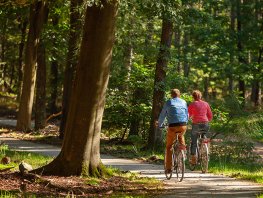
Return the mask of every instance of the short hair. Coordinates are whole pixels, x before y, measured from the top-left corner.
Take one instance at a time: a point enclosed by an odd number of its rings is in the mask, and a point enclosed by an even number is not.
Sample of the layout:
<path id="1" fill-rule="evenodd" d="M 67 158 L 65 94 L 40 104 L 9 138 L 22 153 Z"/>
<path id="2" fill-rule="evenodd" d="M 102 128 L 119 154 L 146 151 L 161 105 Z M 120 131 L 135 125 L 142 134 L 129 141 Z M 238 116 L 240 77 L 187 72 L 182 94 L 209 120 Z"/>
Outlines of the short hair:
<path id="1" fill-rule="evenodd" d="M 202 93 L 198 90 L 194 90 L 192 94 L 192 95 L 195 101 L 196 100 L 200 100 L 202 97 Z"/>
<path id="2" fill-rule="evenodd" d="M 172 96 L 177 97 L 181 96 L 180 95 L 180 93 L 179 89 L 171 89 L 171 92 L 170 92 Z"/>

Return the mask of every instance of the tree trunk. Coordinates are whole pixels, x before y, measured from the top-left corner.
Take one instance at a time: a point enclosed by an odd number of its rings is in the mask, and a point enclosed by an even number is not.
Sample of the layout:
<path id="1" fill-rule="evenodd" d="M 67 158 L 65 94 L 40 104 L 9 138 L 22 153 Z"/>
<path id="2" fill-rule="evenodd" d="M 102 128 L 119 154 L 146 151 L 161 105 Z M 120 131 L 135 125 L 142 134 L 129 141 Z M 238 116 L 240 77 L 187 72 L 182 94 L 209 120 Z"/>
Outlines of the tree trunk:
<path id="1" fill-rule="evenodd" d="M 50 94 L 49 107 L 49 111 L 52 115 L 53 114 L 57 113 L 57 108 L 58 86 L 58 62 L 56 58 L 58 54 L 57 48 L 55 46 L 57 46 L 57 38 L 54 33 L 54 35 L 52 43 L 53 45 L 52 54 L 55 58 L 51 61 L 50 78 Z M 55 29 L 58 24 L 59 22 L 59 17 L 60 16 L 56 15 L 52 18 L 52 24 Z"/>
<path id="2" fill-rule="evenodd" d="M 241 37 L 242 32 L 241 15 L 241 6 L 242 0 L 237 0 L 237 41 L 238 59 L 240 64 L 238 65 L 241 67 L 243 67 L 244 64 L 246 64 L 246 62 L 242 54 L 243 50 L 242 40 Z M 239 96 L 243 98 L 243 104 L 245 101 L 245 82 L 242 78 L 242 76 L 239 76 L 239 82 L 238 80 L 239 86 L 239 92 L 240 92 Z"/>
<path id="3" fill-rule="evenodd" d="M 149 51 L 153 38 L 154 31 L 154 27 L 153 20 L 149 19 L 148 20 L 146 25 L 147 31 L 147 33 L 144 44 L 144 52 L 145 50 L 143 62 L 147 67 L 151 67 L 149 57 L 148 58 L 149 54 L 150 53 L 146 53 Z"/>
<path id="4" fill-rule="evenodd" d="M 230 50 L 230 63 L 228 72 L 229 74 L 229 79 L 228 90 L 230 94 L 232 94 L 234 89 L 233 74 L 234 55 L 234 49 L 232 50 Z M 230 39 L 233 40 L 234 40 L 235 28 L 235 22 L 236 18 L 235 9 L 235 3 L 233 2 L 231 3 L 230 20 Z"/>
<path id="5" fill-rule="evenodd" d="M 51 63 L 50 78 L 50 85 L 51 89 L 50 92 L 49 108 L 49 112 L 52 114 L 57 113 L 57 98 L 58 94 L 57 90 L 58 86 L 58 62 L 57 60 L 53 60 Z"/>
<path id="6" fill-rule="evenodd" d="M 64 136 L 65 129 L 66 123 L 69 107 L 72 89 L 73 83 L 73 81 L 75 74 L 77 62 L 79 50 L 80 36 L 82 28 L 81 18 L 82 14 L 80 11 L 79 7 L 81 7 L 83 3 L 83 0 L 71 0 L 70 13 L 70 29 L 69 38 L 67 59 L 65 71 L 65 76 L 63 84 L 63 88 L 62 109 L 62 116 L 60 126 L 60 132 L 59 137 L 62 139 Z"/>
<path id="7" fill-rule="evenodd" d="M 37 54 L 37 62 L 38 66 L 37 69 L 36 88 L 36 92 L 35 111 L 35 130 L 41 129 L 45 127 L 46 113 L 46 67 L 45 52 L 45 48 L 41 40 L 40 43 L 39 48 Z"/>
<path id="8" fill-rule="evenodd" d="M 209 82 L 209 78 L 208 77 L 204 77 L 204 96 L 203 96 L 207 101 L 209 96 L 208 94 Z"/>
<path id="9" fill-rule="evenodd" d="M 21 33 L 21 39 L 19 45 L 18 63 L 18 69 L 17 67 L 18 72 L 17 89 L 18 87 L 17 97 L 16 101 L 20 101 L 21 93 L 22 89 L 23 71 L 23 55 L 25 42 L 26 36 L 26 30 L 28 23 L 28 21 L 26 20 L 22 21 L 21 21 L 20 27 Z"/>
<path id="10" fill-rule="evenodd" d="M 183 54 L 184 58 L 183 62 L 184 76 L 187 77 L 188 77 L 190 72 L 190 68 L 188 60 L 188 55 L 189 39 L 189 34 L 185 29 L 184 33 L 183 48 Z"/>
<path id="11" fill-rule="evenodd" d="M 23 80 L 23 84 L 21 97 L 19 109 L 17 123 L 17 127 L 16 125 L 17 130 L 26 131 L 31 130 L 31 118 L 32 112 L 33 100 L 35 85 L 36 72 L 37 54 L 37 50 L 39 43 L 40 36 L 42 28 L 45 15 L 44 14 L 46 13 L 45 9 L 47 9 L 45 1 L 35 1 L 30 7 L 30 24 L 28 36 L 26 45 L 25 60 L 24 75 Z"/>
<path id="12" fill-rule="evenodd" d="M 155 75 L 154 88 L 153 98 L 152 111 L 148 141 L 148 147 L 152 149 L 153 149 L 158 145 L 162 144 L 162 138 L 161 131 L 155 126 L 155 122 L 157 121 L 163 105 L 164 101 L 164 97 L 165 93 L 163 84 L 166 76 L 166 69 L 170 55 L 171 40 L 173 31 L 173 26 L 172 22 L 164 19 L 162 25 L 162 31 L 160 49 L 156 65 Z"/>
<path id="13" fill-rule="evenodd" d="M 49 174 L 67 176 L 76 175 L 99 176 L 104 173 L 100 158 L 100 133 L 106 92 L 109 76 L 109 65 L 111 60 L 114 37 L 114 31 L 117 8 L 117 1 L 110 1 L 102 0 L 102 6 L 95 6 L 87 7 L 83 37 L 80 52 L 80 56 L 76 74 L 66 127 L 65 135 L 61 152 L 51 163 L 39 169 L 34 172 L 43 172 L 43 174 Z"/>
<path id="14" fill-rule="evenodd" d="M 181 74 L 182 70 L 181 59 L 181 32 L 180 25 L 177 25 L 174 32 L 175 37 L 174 44 L 174 45 L 177 50 L 177 56 L 178 62 L 176 70 L 179 73 L 177 74 Z"/>
<path id="15" fill-rule="evenodd" d="M 7 23 L 8 19 L 7 18 L 3 25 L 3 29 L 1 33 L 1 38 L 0 36 L 1 40 L 0 39 L 1 43 L 1 49 L 0 58 L 0 62 L 2 62 L 2 64 L 0 64 L 0 68 L 1 74 L 0 79 L 4 81 L 5 83 L 5 73 L 6 63 L 3 62 L 7 61 L 5 59 L 6 48 L 7 38 L 6 34 L 7 28 Z M 5 92 L 6 90 L 5 91 L 5 86 L 3 86 L 5 85 L 1 86 L 2 90 L 0 90 L 1 91 Z"/>

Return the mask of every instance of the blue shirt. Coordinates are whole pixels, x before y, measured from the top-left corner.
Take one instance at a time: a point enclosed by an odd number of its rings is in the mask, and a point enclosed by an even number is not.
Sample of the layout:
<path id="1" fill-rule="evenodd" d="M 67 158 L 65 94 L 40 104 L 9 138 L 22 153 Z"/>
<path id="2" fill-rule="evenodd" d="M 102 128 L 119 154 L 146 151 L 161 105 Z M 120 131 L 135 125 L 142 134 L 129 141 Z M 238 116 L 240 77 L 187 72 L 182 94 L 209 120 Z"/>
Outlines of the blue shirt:
<path id="1" fill-rule="evenodd" d="M 167 118 L 168 124 L 189 122 L 188 121 L 188 112 L 187 105 L 186 101 L 180 98 L 176 97 L 167 101 L 163 107 L 158 120 L 159 127 L 163 127 L 164 122 L 165 118 Z"/>

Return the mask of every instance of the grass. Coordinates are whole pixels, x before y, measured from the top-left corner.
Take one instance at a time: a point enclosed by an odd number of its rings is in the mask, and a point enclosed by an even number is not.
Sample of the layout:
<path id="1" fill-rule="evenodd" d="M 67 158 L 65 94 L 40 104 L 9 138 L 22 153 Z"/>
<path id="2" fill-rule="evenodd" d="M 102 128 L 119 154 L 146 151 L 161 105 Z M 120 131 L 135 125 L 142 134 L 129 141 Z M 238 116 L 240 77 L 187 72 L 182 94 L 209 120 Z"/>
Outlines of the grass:
<path id="1" fill-rule="evenodd" d="M 2 145 L 1 147 L 0 145 L 0 159 L 1 159 L 5 156 L 7 156 L 11 158 L 11 163 L 7 165 L 1 165 L 0 168 L 1 169 L 7 168 L 12 166 L 15 167 L 15 170 L 18 170 L 18 165 L 23 161 L 31 165 L 32 165 L 33 168 L 36 168 L 44 165 L 50 162 L 53 158 L 45 156 L 38 154 L 26 152 L 15 151 L 9 150 L 7 146 L 6 145 Z"/>
<path id="2" fill-rule="evenodd" d="M 210 163 L 209 173 L 210 172 L 217 174 L 223 174 L 230 177 L 235 177 L 235 178 L 247 180 L 262 184 L 263 184 L 263 166 L 252 167 L 252 168 L 248 166 L 239 166 L 236 164 L 222 165 Z"/>
<path id="3" fill-rule="evenodd" d="M 113 178 L 117 176 L 124 179 L 120 181 L 125 181 L 132 185 L 127 188 L 123 186 L 123 192 L 117 191 L 119 193 L 116 195 L 113 193 L 110 197 L 148 197 L 144 195 L 138 195 L 137 191 L 134 195 L 125 195 L 125 190 L 132 191 L 136 191 L 136 186 L 144 186 L 144 192 L 140 192 L 143 194 L 147 191 L 153 191 L 157 192 L 156 189 L 162 189 L 162 183 L 154 178 L 143 178 L 139 177 L 137 173 L 125 172 L 121 171 L 115 168 L 107 168 L 108 173 L 109 171 L 109 176 L 102 178 L 98 178 L 84 177 L 85 184 L 92 186 L 95 188 L 100 186 L 105 180 Z M 12 162 L 8 165 L 4 165 L 0 164 L 0 171 L 9 167 L 14 167 L 14 171 L 18 171 L 18 166 L 21 161 L 24 161 L 30 164 L 35 168 L 42 166 L 50 162 L 53 158 L 26 152 L 21 152 L 9 150 L 9 148 L 5 145 L 0 145 L 0 158 L 6 156 L 10 157 Z M 0 198 L 4 197 L 9 198 L 17 197 L 18 192 L 12 191 L 8 191 L 0 190 Z M 26 197 L 35 197 L 37 195 L 31 194 Z M 76 197 L 70 194 L 66 197 Z"/>

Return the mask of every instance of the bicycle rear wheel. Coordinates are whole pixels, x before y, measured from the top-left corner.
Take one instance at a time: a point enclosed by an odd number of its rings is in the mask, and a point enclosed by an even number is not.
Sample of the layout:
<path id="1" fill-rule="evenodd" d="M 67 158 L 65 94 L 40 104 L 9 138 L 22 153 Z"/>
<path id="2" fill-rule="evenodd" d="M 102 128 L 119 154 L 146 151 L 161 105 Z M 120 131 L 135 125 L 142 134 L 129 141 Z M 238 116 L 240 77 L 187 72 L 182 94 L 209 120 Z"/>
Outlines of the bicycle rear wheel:
<path id="1" fill-rule="evenodd" d="M 188 147 L 188 151 L 187 154 L 188 152 L 188 157 L 189 169 L 192 171 L 194 171 L 196 167 L 197 164 L 191 164 L 191 156 L 192 158 L 191 153 L 191 146 Z"/>
<path id="2" fill-rule="evenodd" d="M 177 174 L 177 179 L 180 183 L 182 181 L 184 177 L 185 167 L 185 159 L 183 151 L 181 150 L 182 151 L 178 152 L 178 154 L 175 159 L 176 160 L 174 164 L 175 164 L 176 176 Z"/>
<path id="3" fill-rule="evenodd" d="M 174 167 L 174 160 L 175 156 L 173 151 L 172 155 L 172 168 L 170 172 L 167 172 L 166 161 L 166 153 L 165 151 L 164 162 L 164 169 L 166 178 L 169 180 L 171 179 Z"/>
<path id="4" fill-rule="evenodd" d="M 208 170 L 209 157 L 208 154 L 208 145 L 206 144 L 201 144 L 200 153 L 201 160 L 200 158 L 201 163 L 201 167 L 202 173 L 206 173 Z"/>

